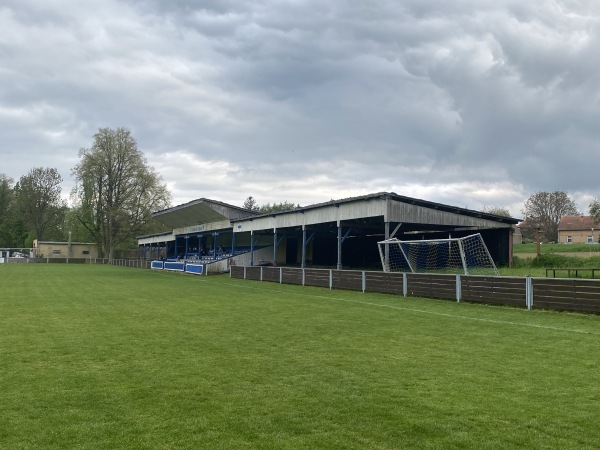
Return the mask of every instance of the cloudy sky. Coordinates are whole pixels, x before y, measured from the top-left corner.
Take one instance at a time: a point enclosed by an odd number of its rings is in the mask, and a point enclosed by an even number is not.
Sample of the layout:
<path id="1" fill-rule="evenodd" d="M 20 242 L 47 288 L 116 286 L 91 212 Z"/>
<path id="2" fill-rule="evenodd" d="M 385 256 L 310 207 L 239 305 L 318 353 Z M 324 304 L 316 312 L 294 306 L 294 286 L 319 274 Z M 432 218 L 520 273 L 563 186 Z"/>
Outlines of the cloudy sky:
<path id="1" fill-rule="evenodd" d="M 504 207 L 520 218 L 523 202 L 536 191 L 566 190 L 586 214 L 589 201 L 600 193 L 600 2 L 593 0 L 538 0 L 534 1 L 440 0 L 252 0 L 119 0 L 1 0 L 0 13 L 0 172 L 17 180 L 33 167 L 57 167 L 64 179 L 63 191 L 67 196 L 74 184 L 70 171 L 78 161 L 78 149 L 91 147 L 93 134 L 101 127 L 128 127 L 152 166 L 160 173 L 172 192 L 174 205 L 204 196 L 240 206 L 250 194 L 260 203 L 287 201 L 304 205 L 383 190 L 473 209 Z"/>

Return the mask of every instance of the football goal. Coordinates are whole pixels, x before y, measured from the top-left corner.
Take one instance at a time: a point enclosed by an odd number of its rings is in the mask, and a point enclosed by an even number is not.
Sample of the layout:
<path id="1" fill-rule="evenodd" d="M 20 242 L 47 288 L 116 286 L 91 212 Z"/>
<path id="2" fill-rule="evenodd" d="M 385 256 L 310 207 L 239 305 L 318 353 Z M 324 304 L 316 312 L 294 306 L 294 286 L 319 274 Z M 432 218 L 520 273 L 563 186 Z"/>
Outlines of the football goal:
<path id="1" fill-rule="evenodd" d="M 384 272 L 440 273 L 475 275 L 499 275 L 498 271 L 480 234 L 479 233 L 460 238 L 402 241 L 395 238 L 378 242 L 378 247 Z"/>

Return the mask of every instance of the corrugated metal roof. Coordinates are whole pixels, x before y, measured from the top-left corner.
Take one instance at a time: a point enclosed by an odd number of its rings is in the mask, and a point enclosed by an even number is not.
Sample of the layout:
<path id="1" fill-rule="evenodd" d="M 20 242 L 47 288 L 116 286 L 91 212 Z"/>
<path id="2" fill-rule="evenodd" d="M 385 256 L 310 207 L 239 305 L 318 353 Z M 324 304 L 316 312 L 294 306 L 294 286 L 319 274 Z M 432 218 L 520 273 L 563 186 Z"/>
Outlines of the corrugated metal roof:
<path id="1" fill-rule="evenodd" d="M 155 212 L 152 215 L 156 220 L 167 227 L 172 229 L 181 228 L 188 226 L 204 224 L 231 219 L 242 218 L 246 218 L 254 215 L 253 212 L 239 207 L 214 200 L 203 198 L 192 201 L 163 210 Z"/>
<path id="2" fill-rule="evenodd" d="M 396 201 L 442 211 L 448 212 L 505 223 L 512 224 L 518 224 L 522 219 L 512 218 L 483 212 L 424 200 L 400 195 L 395 193 L 382 192 L 362 196 L 350 197 L 342 199 L 330 201 L 292 209 L 292 210 L 273 213 L 259 214 L 254 217 L 262 217 L 282 215 L 294 212 L 300 212 L 318 208 L 346 203 L 366 201 L 377 198 L 382 199 L 389 198 Z M 248 219 L 240 218 L 242 219 L 233 219 L 230 221 L 235 222 Z"/>

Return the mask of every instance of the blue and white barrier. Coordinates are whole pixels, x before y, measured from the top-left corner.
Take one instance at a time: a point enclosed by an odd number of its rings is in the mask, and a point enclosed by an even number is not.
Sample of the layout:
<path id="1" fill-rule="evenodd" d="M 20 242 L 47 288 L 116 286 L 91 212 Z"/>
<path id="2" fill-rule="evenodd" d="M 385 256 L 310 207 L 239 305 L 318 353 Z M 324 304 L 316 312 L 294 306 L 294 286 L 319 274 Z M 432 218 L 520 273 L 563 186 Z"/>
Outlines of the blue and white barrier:
<path id="1" fill-rule="evenodd" d="M 186 263 L 185 271 L 188 273 L 202 275 L 204 274 L 204 265 L 200 264 L 196 264 Z"/>
<path id="2" fill-rule="evenodd" d="M 204 264 L 188 263 L 176 261 L 151 261 L 151 269 L 158 270 L 163 270 L 183 272 L 193 274 L 202 275 L 206 274 Z"/>
<path id="3" fill-rule="evenodd" d="M 164 270 L 177 271 L 184 272 L 185 270 L 185 263 L 183 262 L 177 262 L 167 261 L 165 262 L 164 263 Z"/>

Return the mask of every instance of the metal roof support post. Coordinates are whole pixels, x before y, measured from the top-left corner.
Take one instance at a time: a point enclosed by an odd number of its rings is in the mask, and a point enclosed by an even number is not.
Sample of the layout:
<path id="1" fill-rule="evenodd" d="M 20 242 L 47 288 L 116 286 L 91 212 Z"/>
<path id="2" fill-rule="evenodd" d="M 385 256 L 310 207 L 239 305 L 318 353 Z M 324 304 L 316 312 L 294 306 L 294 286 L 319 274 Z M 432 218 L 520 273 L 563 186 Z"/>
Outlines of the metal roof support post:
<path id="1" fill-rule="evenodd" d="M 184 259 L 186 259 L 187 261 L 188 255 L 188 250 L 189 236 L 187 235 L 184 237 L 185 241 L 185 246 Z"/>
<path id="2" fill-rule="evenodd" d="M 199 259 L 202 259 L 203 249 L 203 236 L 204 235 L 200 234 L 196 237 L 198 237 L 198 247 Z"/>
<path id="3" fill-rule="evenodd" d="M 231 251 L 231 255 L 232 257 L 235 256 L 235 237 L 236 233 L 232 231 Z"/>
<path id="4" fill-rule="evenodd" d="M 255 232 L 251 231 L 250 242 L 251 246 L 250 251 L 250 266 L 253 266 L 254 264 L 254 233 Z"/>
<path id="5" fill-rule="evenodd" d="M 338 225 L 337 229 L 338 233 L 337 240 L 337 270 L 342 270 L 342 232 L 341 221 L 338 221 Z"/>
<path id="6" fill-rule="evenodd" d="M 218 232 L 214 232 L 213 235 L 213 259 L 215 259 L 216 261 L 217 255 L 217 248 Z"/>
<path id="7" fill-rule="evenodd" d="M 157 242 L 157 258 L 155 259 L 160 260 L 160 242 Z"/>
<path id="8" fill-rule="evenodd" d="M 342 247 L 343 243 L 352 230 L 352 228 L 348 228 L 348 229 L 344 235 L 342 237 L 342 229 L 341 222 L 342 221 L 338 222 L 338 255 L 337 270 L 342 270 L 343 267 L 342 262 Z"/>
<path id="9" fill-rule="evenodd" d="M 278 235 L 277 230 L 276 228 L 272 229 L 274 230 L 273 247 L 274 247 L 273 252 L 273 267 L 276 267 L 277 265 L 277 239 Z"/>
<path id="10" fill-rule="evenodd" d="M 302 254 L 301 267 L 303 270 L 306 266 L 306 248 L 307 242 L 306 229 L 304 224 L 302 227 Z"/>
<path id="11" fill-rule="evenodd" d="M 386 243 L 385 245 L 384 252 L 385 250 L 384 259 L 384 267 L 389 267 L 389 243 Z M 386 241 L 390 239 L 390 222 L 386 221 L 384 225 L 384 236 Z"/>

